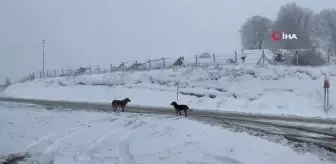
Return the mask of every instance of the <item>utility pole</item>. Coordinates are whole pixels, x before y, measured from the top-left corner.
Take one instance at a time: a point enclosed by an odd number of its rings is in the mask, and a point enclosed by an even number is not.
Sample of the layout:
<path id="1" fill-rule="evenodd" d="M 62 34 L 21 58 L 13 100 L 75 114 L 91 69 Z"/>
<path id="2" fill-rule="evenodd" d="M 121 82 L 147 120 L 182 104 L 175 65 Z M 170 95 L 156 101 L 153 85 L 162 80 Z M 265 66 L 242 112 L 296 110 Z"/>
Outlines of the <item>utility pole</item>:
<path id="1" fill-rule="evenodd" d="M 42 71 L 43 73 L 42 74 L 44 78 L 45 70 L 45 56 L 44 47 L 46 39 L 44 39 L 43 42 L 43 66 Z"/>

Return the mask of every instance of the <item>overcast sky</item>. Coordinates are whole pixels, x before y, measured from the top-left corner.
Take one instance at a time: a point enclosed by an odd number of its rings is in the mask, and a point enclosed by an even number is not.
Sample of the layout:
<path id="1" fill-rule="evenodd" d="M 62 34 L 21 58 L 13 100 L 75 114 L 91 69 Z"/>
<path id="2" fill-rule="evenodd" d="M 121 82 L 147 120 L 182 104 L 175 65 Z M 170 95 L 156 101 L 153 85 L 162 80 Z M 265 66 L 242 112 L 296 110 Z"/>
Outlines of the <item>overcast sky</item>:
<path id="1" fill-rule="evenodd" d="M 274 20 L 280 6 L 287 3 L 296 2 L 301 6 L 310 8 L 317 12 L 324 8 L 336 6 L 336 0 L 283 0 L 279 1 L 273 0 L 188 0 L 0 0 L 0 84 L 7 76 L 15 80 L 28 73 L 42 69 L 42 40 L 47 39 L 45 47 L 46 59 L 46 69 L 75 68 L 81 65 L 97 64 L 107 66 L 111 63 L 115 64 L 122 61 L 154 59 L 164 57 L 188 56 L 205 51 L 219 53 L 230 52 L 240 49 L 240 39 L 238 31 L 246 18 L 255 15 L 262 15 Z"/>

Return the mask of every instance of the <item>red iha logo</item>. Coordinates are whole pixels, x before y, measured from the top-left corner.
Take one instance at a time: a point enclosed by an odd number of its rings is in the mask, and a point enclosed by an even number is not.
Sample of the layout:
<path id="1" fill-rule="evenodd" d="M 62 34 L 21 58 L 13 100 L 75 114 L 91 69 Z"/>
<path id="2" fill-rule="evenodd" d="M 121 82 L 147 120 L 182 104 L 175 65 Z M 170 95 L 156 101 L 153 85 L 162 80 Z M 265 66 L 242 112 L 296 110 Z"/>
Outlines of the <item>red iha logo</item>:
<path id="1" fill-rule="evenodd" d="M 273 31 L 271 37 L 272 35 L 272 40 L 277 41 L 283 40 L 287 40 L 298 39 L 296 35 L 297 34 L 291 34 L 279 31 Z"/>

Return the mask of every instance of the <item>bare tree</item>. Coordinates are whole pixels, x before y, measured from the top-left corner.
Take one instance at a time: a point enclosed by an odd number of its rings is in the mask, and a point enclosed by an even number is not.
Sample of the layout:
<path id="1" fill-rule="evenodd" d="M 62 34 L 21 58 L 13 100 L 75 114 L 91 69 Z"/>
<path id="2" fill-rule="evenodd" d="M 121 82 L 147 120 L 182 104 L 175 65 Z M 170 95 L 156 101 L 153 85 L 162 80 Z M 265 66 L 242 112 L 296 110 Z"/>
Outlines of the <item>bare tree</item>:
<path id="1" fill-rule="evenodd" d="M 309 22 L 310 21 L 312 16 L 313 16 L 313 11 L 309 9 L 303 8 L 299 6 L 295 3 L 293 3 L 289 4 L 283 5 L 278 13 L 277 18 L 274 23 L 272 29 L 272 31 L 280 31 L 285 32 L 290 34 L 294 34 L 298 37 L 297 41 L 296 39 L 290 40 L 282 40 L 275 42 L 271 39 L 271 35 L 268 35 L 266 42 L 267 42 L 267 47 L 269 48 L 286 49 L 308 49 L 312 47 L 312 43 L 311 43 L 308 30 Z"/>
<path id="2" fill-rule="evenodd" d="M 272 21 L 270 19 L 260 16 L 253 16 L 249 18 L 245 21 L 245 22 L 241 28 L 240 32 L 241 40 L 242 47 L 245 49 L 262 49 L 262 45 L 263 45 L 266 32 L 267 32 L 272 25 Z"/>
<path id="3" fill-rule="evenodd" d="M 311 17 L 311 18 L 309 21 L 307 32 L 308 32 L 312 46 L 312 50 L 316 53 L 321 55 L 325 57 L 327 57 L 328 49 L 329 49 L 334 46 L 333 45 L 334 43 L 332 39 L 332 32 L 327 22 L 322 19 L 321 15 L 318 14 Z"/>
<path id="4" fill-rule="evenodd" d="M 319 14 L 320 18 L 324 20 L 328 26 L 330 30 L 331 34 L 330 35 L 332 42 L 329 48 L 331 49 L 333 53 L 331 54 L 336 55 L 336 10 L 334 9 L 323 9 Z"/>
<path id="5" fill-rule="evenodd" d="M 11 80 L 7 77 L 5 81 L 5 87 L 7 87 L 11 85 L 12 84 Z"/>

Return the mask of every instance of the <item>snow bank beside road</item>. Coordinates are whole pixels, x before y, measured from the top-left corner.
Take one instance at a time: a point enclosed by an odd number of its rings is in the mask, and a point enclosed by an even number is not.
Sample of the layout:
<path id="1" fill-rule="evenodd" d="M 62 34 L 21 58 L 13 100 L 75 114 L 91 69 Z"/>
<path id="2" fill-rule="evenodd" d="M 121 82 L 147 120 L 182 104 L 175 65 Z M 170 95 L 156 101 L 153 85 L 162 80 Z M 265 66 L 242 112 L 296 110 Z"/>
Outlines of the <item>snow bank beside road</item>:
<path id="1" fill-rule="evenodd" d="M 209 67 L 190 67 L 161 70 L 155 70 L 140 72 L 118 72 L 96 75 L 88 75 L 68 77 L 51 78 L 43 80 L 37 80 L 20 84 L 13 85 L 6 89 L 2 94 L 4 96 L 59 100 L 94 101 L 105 102 L 109 102 L 114 99 L 121 99 L 128 97 L 132 100 L 132 104 L 140 105 L 161 106 L 169 106 L 170 102 L 176 100 L 176 82 L 179 82 L 180 86 L 179 102 L 187 104 L 194 108 L 199 108 L 236 111 L 256 113 L 287 115 L 309 116 L 314 117 L 336 117 L 336 110 L 332 107 L 327 116 L 323 110 L 323 87 L 324 74 L 331 74 L 331 81 L 335 80 L 336 71 L 336 67 L 332 66 L 328 67 L 294 67 L 270 66 L 266 68 L 258 66 L 211 66 Z M 332 92 L 333 86 L 331 86 L 331 103 L 336 94 Z"/>

